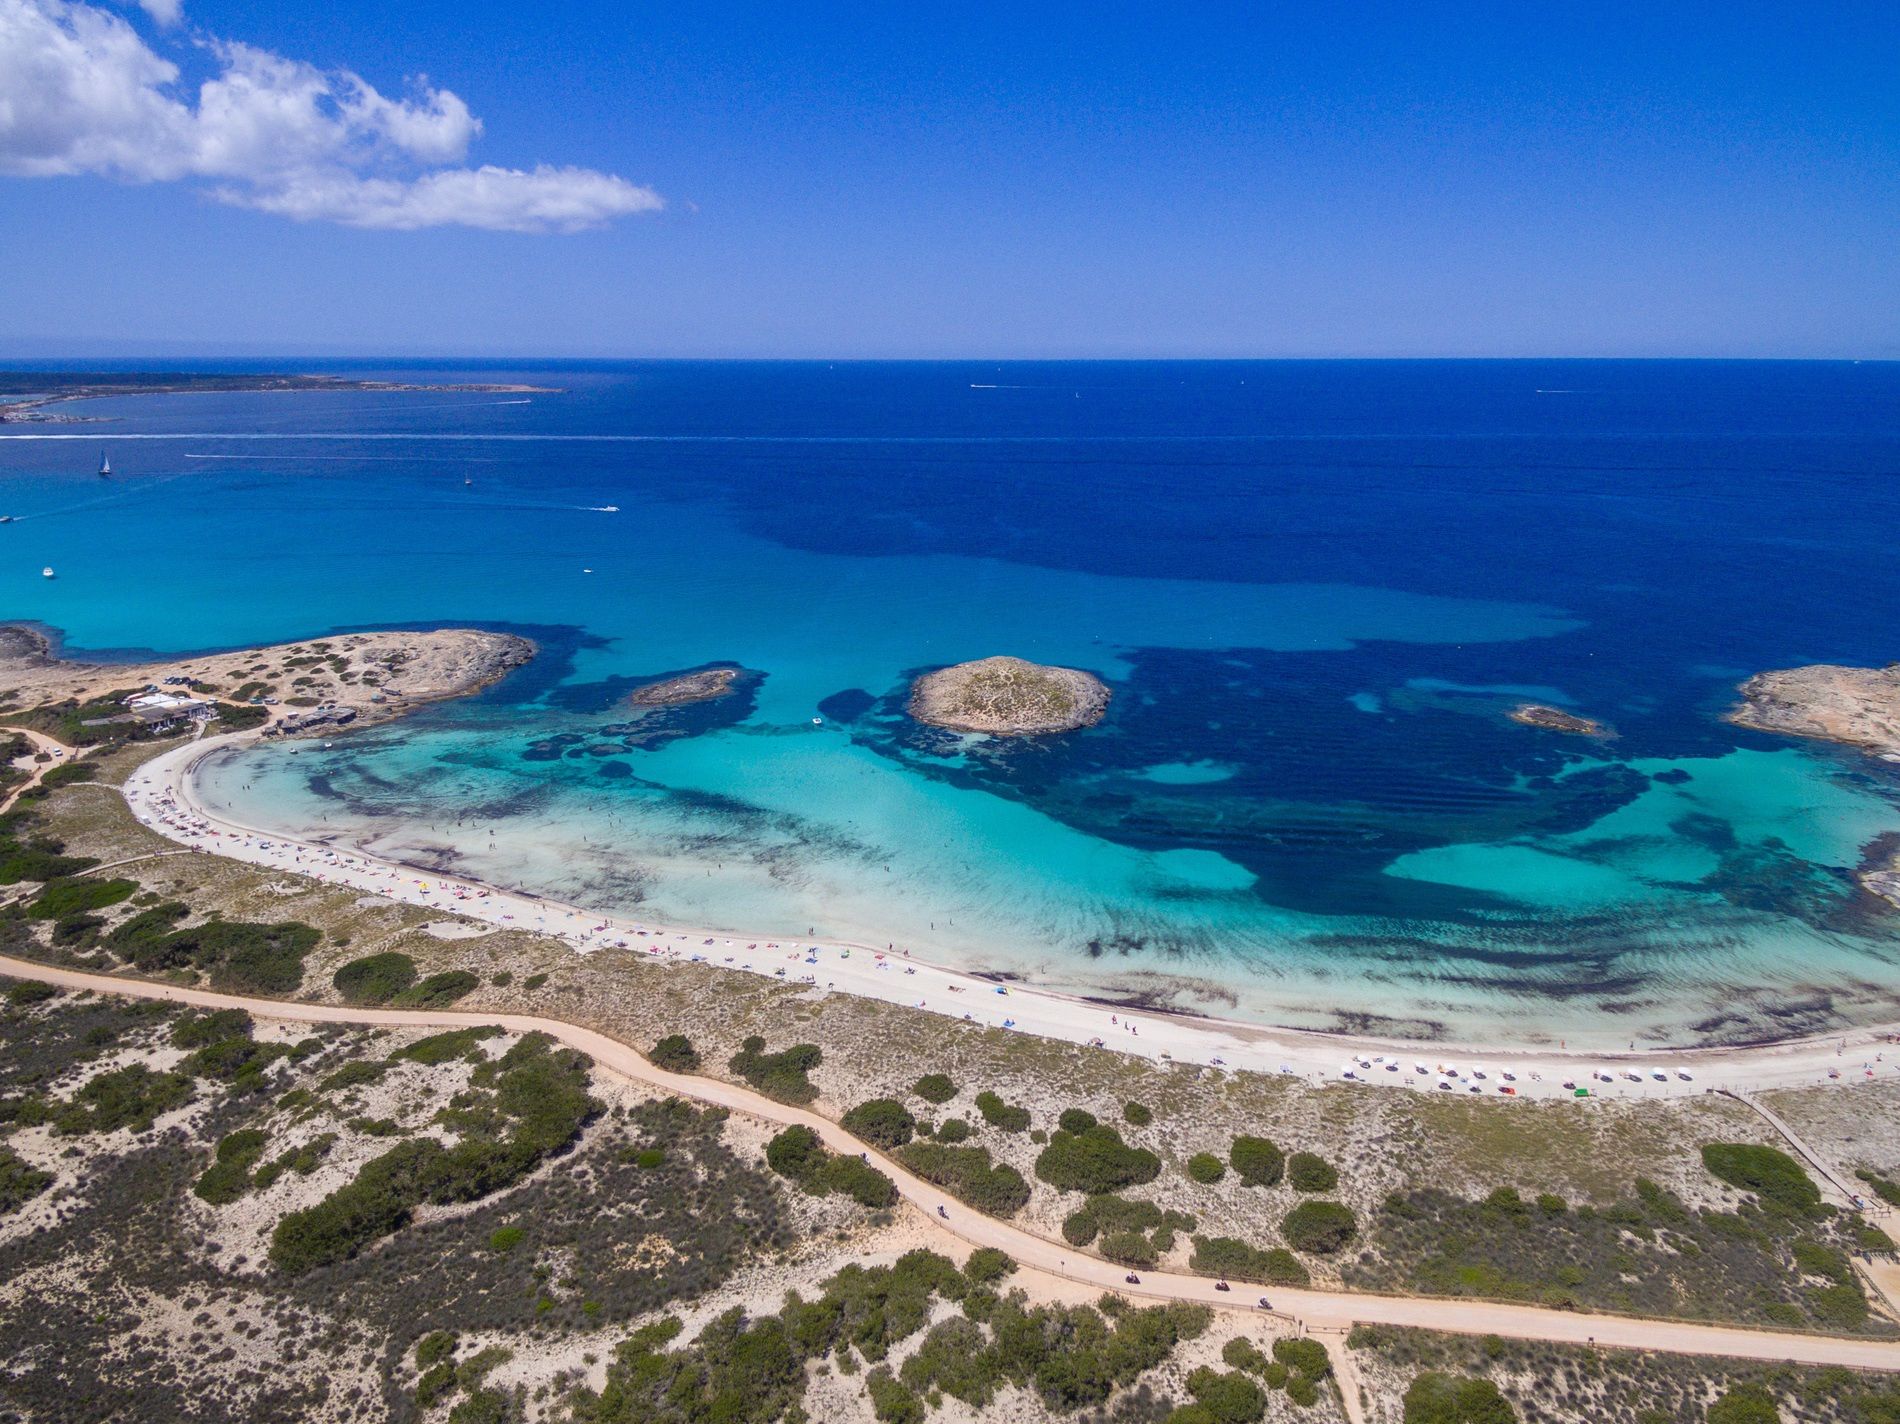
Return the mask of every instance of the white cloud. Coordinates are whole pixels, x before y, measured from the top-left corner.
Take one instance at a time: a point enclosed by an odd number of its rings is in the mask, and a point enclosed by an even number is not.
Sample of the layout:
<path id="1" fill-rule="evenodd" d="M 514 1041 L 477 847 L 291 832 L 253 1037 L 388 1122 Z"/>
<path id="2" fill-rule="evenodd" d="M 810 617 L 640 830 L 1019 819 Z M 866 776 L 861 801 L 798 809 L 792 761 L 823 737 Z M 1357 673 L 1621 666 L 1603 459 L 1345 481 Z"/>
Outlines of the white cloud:
<path id="1" fill-rule="evenodd" d="M 0 174 L 29 177 L 95 174 L 133 182 L 209 179 L 218 200 L 294 218 L 390 229 L 461 226 L 520 232 L 572 232 L 664 206 L 652 190 L 591 169 L 542 165 L 528 171 L 491 166 L 455 167 L 483 128 L 459 96 L 416 78 L 410 98 L 390 99 L 355 73 L 326 71 L 246 44 L 206 37 L 195 42 L 217 71 L 192 94 L 181 94 L 179 65 L 155 52 L 121 15 L 75 0 L 0 0 Z M 179 13 L 175 0 L 137 0 L 160 21 Z"/>
<path id="2" fill-rule="evenodd" d="M 178 24 L 182 18 L 182 0 L 136 0 L 137 4 L 159 24 L 168 27 Z"/>

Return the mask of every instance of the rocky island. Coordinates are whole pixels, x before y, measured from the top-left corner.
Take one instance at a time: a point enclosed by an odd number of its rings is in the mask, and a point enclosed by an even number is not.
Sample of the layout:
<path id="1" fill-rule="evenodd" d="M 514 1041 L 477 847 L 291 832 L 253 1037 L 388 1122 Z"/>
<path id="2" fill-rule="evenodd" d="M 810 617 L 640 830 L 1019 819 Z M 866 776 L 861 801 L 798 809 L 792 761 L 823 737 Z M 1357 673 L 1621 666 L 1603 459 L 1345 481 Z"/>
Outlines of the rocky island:
<path id="1" fill-rule="evenodd" d="M 1887 761 L 1900 762 L 1900 663 L 1891 663 L 1880 669 L 1833 665 L 1812 665 L 1760 673 L 1740 685 L 1742 702 L 1726 716 L 1731 723 L 1754 730 L 1830 741 L 1862 749 Z M 1900 857 L 1861 871 L 1859 878 L 1863 887 L 1900 907 Z"/>
<path id="2" fill-rule="evenodd" d="M 670 677 L 635 688 L 628 696 L 629 703 L 636 707 L 660 707 L 684 705 L 714 700 L 730 695 L 743 670 L 736 665 L 724 665 Z"/>
<path id="3" fill-rule="evenodd" d="M 913 685 L 909 709 L 914 720 L 951 730 L 1007 736 L 1058 733 L 1093 725 L 1103 717 L 1111 694 L 1107 685 L 1090 673 L 1075 669 L 1040 665 L 1010 656 L 997 656 L 944 668 L 920 677 Z"/>
<path id="4" fill-rule="evenodd" d="M 1527 726 L 1573 735 L 1606 739 L 1615 735 L 1614 730 L 1604 723 L 1541 704 L 1525 703 L 1515 708 L 1508 714 L 1511 720 Z"/>

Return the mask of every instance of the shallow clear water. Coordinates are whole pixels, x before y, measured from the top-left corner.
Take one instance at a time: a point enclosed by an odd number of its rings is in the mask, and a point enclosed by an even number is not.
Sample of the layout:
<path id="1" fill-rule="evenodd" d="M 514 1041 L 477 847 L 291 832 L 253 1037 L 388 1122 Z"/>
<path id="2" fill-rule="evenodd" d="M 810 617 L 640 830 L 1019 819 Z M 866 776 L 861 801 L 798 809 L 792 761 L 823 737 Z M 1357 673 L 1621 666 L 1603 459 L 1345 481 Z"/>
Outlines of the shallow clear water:
<path id="1" fill-rule="evenodd" d="M 219 764 L 209 790 L 254 824 L 308 824 L 578 901 L 724 929 L 893 942 L 1077 989 L 1289 1023 L 1594 1040 L 1752 1036 L 1890 1016 L 1900 980 L 1900 916 L 1857 890 L 1852 873 L 1900 823 L 1895 768 L 1852 754 L 1739 732 L 1719 720 L 1738 679 L 1765 666 L 1892 659 L 1900 369 L 1876 364 L 1492 363 L 1041 365 L 638 365 L 398 374 L 558 384 L 562 395 L 356 394 L 177 397 L 90 403 L 111 424 L 0 430 L 2 614 L 47 622 L 82 650 L 227 646 L 351 627 L 452 621 L 524 628 L 545 656 L 496 692 L 322 747 L 262 748 Z M 998 651 L 1097 670 L 1117 693 L 1101 726 L 1067 737 L 1003 744 L 936 733 L 903 717 L 903 688 L 916 670 Z M 634 682 L 718 660 L 756 671 L 737 697 L 636 716 L 623 697 Z M 1613 722 L 1620 736 L 1603 744 L 1517 726 L 1503 714 L 1527 697 Z"/>

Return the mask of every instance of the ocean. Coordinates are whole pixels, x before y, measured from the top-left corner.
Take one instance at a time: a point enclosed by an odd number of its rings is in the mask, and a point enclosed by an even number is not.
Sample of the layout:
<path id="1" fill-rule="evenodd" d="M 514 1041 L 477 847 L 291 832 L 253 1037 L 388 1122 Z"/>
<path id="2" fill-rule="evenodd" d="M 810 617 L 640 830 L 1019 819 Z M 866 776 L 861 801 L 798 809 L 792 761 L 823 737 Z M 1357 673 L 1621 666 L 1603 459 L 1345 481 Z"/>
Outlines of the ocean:
<path id="1" fill-rule="evenodd" d="M 460 623 L 526 632 L 544 655 L 490 693 L 320 745 L 262 747 L 217 762 L 206 793 L 254 825 L 323 827 L 386 853 L 597 906 L 733 933 L 888 944 L 1083 994 L 1263 1022 L 1413 1035 L 1613 1045 L 1737 1041 L 1900 1017 L 1900 912 L 1859 890 L 1854 871 L 1900 842 L 1900 766 L 1733 728 L 1721 716 L 1750 672 L 1812 661 L 1881 664 L 1900 657 L 1900 364 L 1495 361 L 1195 363 L 600 363 L 527 365 L 325 365 L 336 374 L 558 386 L 558 394 L 358 392 L 137 397 L 56 407 L 102 424 L 0 426 L 0 615 L 56 628 L 73 654 L 123 656 L 282 641 L 344 629 Z M 919 727 L 904 715 L 906 685 L 921 670 L 997 652 L 1090 669 L 1115 692 L 1102 724 L 1064 737 L 990 742 Z M 748 671 L 729 699 L 636 714 L 625 695 L 638 682 L 719 662 Z M 1613 724 L 1606 742 L 1518 726 L 1505 714 L 1530 699 Z"/>

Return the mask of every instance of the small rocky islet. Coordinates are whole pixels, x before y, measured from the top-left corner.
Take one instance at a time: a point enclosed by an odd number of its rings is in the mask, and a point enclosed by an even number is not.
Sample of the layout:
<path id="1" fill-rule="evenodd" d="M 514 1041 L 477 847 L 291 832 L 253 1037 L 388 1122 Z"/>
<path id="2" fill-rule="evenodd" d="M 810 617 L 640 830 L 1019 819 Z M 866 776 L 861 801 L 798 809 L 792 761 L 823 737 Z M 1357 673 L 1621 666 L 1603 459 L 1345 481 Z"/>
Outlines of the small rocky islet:
<path id="1" fill-rule="evenodd" d="M 1512 721 L 1535 728 L 1572 735 L 1596 738 L 1609 738 L 1615 735 L 1614 729 L 1605 723 L 1543 704 L 1525 703 L 1514 708 L 1508 715 Z"/>
<path id="2" fill-rule="evenodd" d="M 731 695 L 743 670 L 735 664 L 726 664 L 666 678 L 637 687 L 628 696 L 628 704 L 639 708 L 679 706 L 715 700 Z"/>
<path id="3" fill-rule="evenodd" d="M 1043 735 L 1072 731 L 1098 723 L 1105 714 L 1111 693 L 1107 685 L 1090 673 L 1078 669 L 1041 665 L 1011 656 L 995 656 L 939 669 L 917 678 L 912 687 L 908 711 L 913 720 L 948 730 L 1003 736 Z"/>

